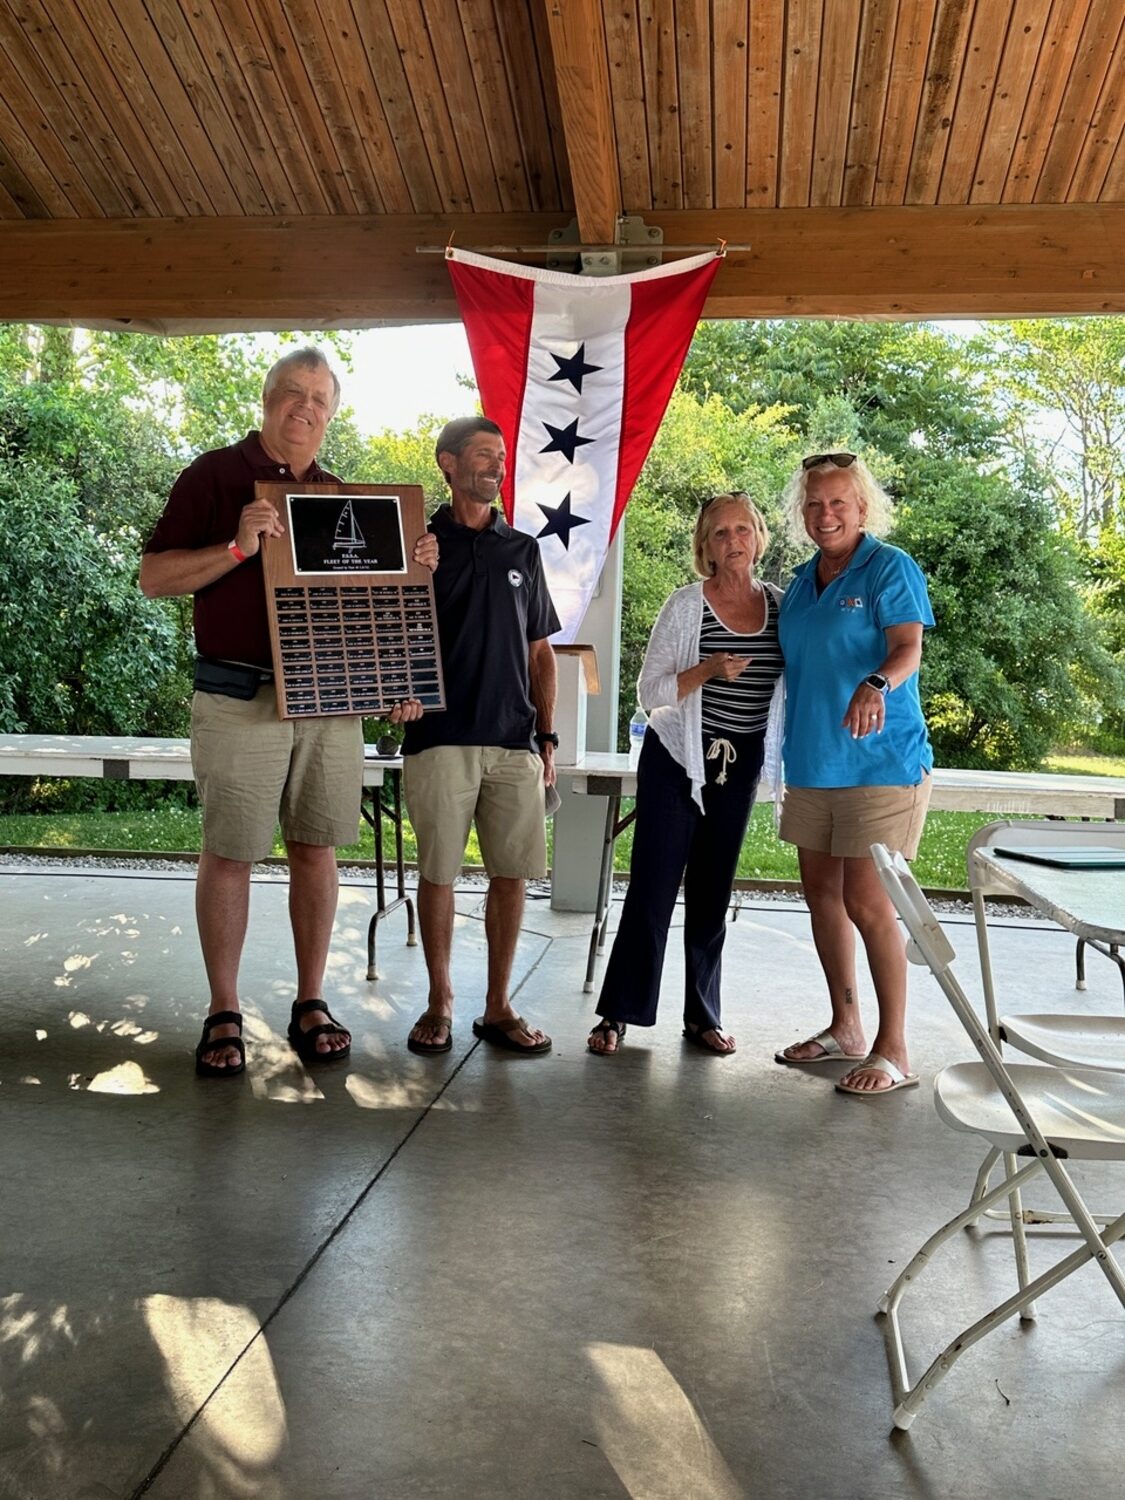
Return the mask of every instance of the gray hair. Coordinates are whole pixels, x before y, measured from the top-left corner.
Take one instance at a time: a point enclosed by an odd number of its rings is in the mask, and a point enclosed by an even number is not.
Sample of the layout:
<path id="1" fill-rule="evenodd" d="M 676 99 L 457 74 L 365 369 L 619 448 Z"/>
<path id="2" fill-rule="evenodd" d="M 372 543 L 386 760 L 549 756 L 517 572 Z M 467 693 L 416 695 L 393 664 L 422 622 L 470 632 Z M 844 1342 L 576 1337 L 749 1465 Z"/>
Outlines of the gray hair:
<path id="1" fill-rule="evenodd" d="M 893 518 L 891 501 L 861 457 L 857 456 L 853 463 L 842 469 L 827 459 L 810 470 L 800 464 L 786 484 L 782 497 L 782 511 L 790 540 L 798 547 L 806 547 L 810 541 L 804 519 L 808 478 L 811 473 L 833 473 L 848 478 L 854 487 L 864 513 L 862 530 L 879 537 L 891 529 Z"/>
<path id="2" fill-rule="evenodd" d="M 327 370 L 332 379 L 334 395 L 331 411 L 333 416 L 339 405 L 341 393 L 340 380 L 325 354 L 317 346 L 308 345 L 286 354 L 279 358 L 267 372 L 263 387 L 263 403 L 268 399 L 275 387 L 291 367 Z"/>

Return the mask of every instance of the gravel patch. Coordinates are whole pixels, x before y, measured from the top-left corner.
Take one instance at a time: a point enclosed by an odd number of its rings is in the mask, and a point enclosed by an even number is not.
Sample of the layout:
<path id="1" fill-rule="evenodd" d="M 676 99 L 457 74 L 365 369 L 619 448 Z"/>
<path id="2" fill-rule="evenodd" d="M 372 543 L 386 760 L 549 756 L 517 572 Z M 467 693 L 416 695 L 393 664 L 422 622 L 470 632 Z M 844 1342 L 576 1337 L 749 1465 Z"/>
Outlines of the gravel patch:
<path id="1" fill-rule="evenodd" d="M 0 872 L 60 874 L 82 871 L 92 874 L 114 874 L 128 878 L 194 878 L 195 857 L 157 858 L 127 854 L 28 854 L 0 852 Z M 804 898 L 794 888 L 737 889 L 735 905 L 738 910 L 768 909 L 775 906 L 805 910 Z M 986 912 L 991 919 L 1026 922 L 1032 920 L 1052 925 L 1044 914 L 1018 902 L 986 901 Z M 972 920 L 971 901 L 943 893 L 930 895 L 931 905 L 940 916 Z M 373 866 L 340 864 L 341 883 L 349 885 L 374 886 L 377 878 Z M 253 866 L 253 880 L 281 884 L 288 880 L 288 868 L 283 860 L 273 860 Z M 468 872 L 459 877 L 455 888 L 461 892 L 486 891 L 488 882 L 484 873 Z M 549 880 L 527 882 L 528 898 L 535 900 L 549 900 L 551 889 Z M 615 875 L 614 900 L 622 900 L 628 880 Z M 408 890 L 416 886 L 416 873 L 408 868 L 407 877 Z M 386 873 L 389 892 L 393 885 L 393 864 Z"/>

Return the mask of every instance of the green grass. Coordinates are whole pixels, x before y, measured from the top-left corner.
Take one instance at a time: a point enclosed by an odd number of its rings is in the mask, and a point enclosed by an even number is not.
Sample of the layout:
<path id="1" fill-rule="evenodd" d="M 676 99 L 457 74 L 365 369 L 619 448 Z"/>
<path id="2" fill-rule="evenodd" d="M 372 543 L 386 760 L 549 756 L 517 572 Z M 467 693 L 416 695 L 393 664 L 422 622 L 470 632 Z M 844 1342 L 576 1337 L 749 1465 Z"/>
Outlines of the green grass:
<path id="1" fill-rule="evenodd" d="M 966 847 L 970 836 L 979 828 L 996 820 L 996 814 L 938 811 L 929 813 L 914 870 L 923 886 L 959 889 L 967 888 Z M 772 804 L 754 807 L 738 866 L 738 878 L 764 880 L 798 880 L 798 870 L 796 848 L 777 839 Z M 615 870 L 628 871 L 632 829 L 618 840 L 615 851 Z"/>
<path id="2" fill-rule="evenodd" d="M 1062 774 L 1080 774 L 1125 777 L 1125 757 L 1110 755 L 1079 749 L 1054 751 L 1044 762 L 1042 769 L 1047 772 Z"/>
<path id="3" fill-rule="evenodd" d="M 0 816 L 0 845 L 62 851 L 78 849 L 148 852 L 197 852 L 200 846 L 200 816 L 197 810 L 166 809 L 141 812 Z M 992 813 L 932 812 L 929 816 L 915 868 L 922 885 L 960 889 L 965 887 L 965 846 L 974 830 L 995 819 Z M 755 807 L 738 867 L 739 878 L 766 880 L 797 880 L 796 851 L 775 837 L 772 806 Z M 371 830 L 364 824 L 360 841 L 340 851 L 342 860 L 375 858 Z M 618 841 L 615 852 L 615 869 L 628 872 L 632 841 L 631 828 Z M 417 853 L 412 831 L 407 824 L 404 839 L 405 858 L 412 863 Z M 466 856 L 466 864 L 481 863 L 474 831 Z M 278 836 L 273 853 L 280 855 L 285 852 Z"/>
<path id="4" fill-rule="evenodd" d="M 199 852 L 201 823 L 199 810 L 168 806 L 144 811 L 28 814 L 0 816 L 0 845 L 64 851 L 69 849 L 118 850 L 142 853 L 169 852 Z M 914 870 L 924 886 L 964 889 L 966 885 L 965 849 L 972 832 L 996 818 L 990 813 L 930 812 Z M 776 838 L 771 805 L 755 807 L 739 862 L 738 875 L 744 879 L 795 881 L 798 877 L 796 851 Z M 1059 750 L 1046 760 L 1044 770 L 1060 773 L 1125 776 L 1125 758 L 1076 748 Z M 364 823 L 359 841 L 340 851 L 343 860 L 374 859 L 372 830 Z M 632 843 L 631 828 L 620 837 L 615 848 L 615 870 L 628 872 Z M 407 822 L 404 831 L 404 851 L 408 864 L 417 858 L 413 832 Z M 480 854 L 474 830 L 466 854 L 466 864 L 480 865 Z M 272 852 L 283 856 L 284 848 L 278 835 Z M 554 825 L 548 823 L 549 852 Z"/>

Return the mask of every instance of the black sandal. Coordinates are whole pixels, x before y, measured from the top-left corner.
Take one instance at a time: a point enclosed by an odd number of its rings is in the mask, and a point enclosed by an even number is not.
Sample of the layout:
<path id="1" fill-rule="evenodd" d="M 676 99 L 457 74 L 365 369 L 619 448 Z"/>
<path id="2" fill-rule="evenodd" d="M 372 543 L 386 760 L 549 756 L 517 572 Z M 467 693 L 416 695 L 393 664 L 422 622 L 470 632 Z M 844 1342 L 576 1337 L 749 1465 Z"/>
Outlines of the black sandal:
<path id="1" fill-rule="evenodd" d="M 316 1048 L 316 1039 L 323 1035 L 345 1035 L 350 1037 L 350 1032 L 335 1020 L 322 998 L 293 1002 L 287 1035 L 290 1044 L 304 1064 L 340 1061 L 350 1056 L 351 1045 L 341 1049 L 322 1052 Z M 329 1017 L 330 1024 L 321 1024 L 305 1029 L 300 1028 L 299 1018 L 313 1011 L 320 1011 Z"/>
<path id="2" fill-rule="evenodd" d="M 208 1015 L 203 1023 L 202 1038 L 195 1051 L 195 1068 L 197 1076 L 208 1078 L 236 1077 L 245 1071 L 245 1047 L 241 1036 L 242 1016 L 240 1012 L 223 1011 Z M 236 1066 L 221 1066 L 204 1061 L 204 1053 L 213 1051 L 220 1047 L 232 1047 L 238 1051 L 240 1060 Z M 212 1040 L 210 1034 L 212 1027 L 226 1024 L 236 1024 L 239 1029 L 239 1036 Z"/>
<path id="3" fill-rule="evenodd" d="M 587 1039 L 587 1050 L 595 1055 L 610 1056 L 616 1055 L 620 1050 L 620 1045 L 626 1034 L 627 1027 L 625 1023 L 606 1018 L 603 1018 L 591 1031 Z M 617 1045 L 611 1052 L 604 1049 L 596 1049 L 590 1046 L 590 1038 L 599 1034 L 606 1036 L 611 1033 L 615 1034 L 618 1039 Z"/>

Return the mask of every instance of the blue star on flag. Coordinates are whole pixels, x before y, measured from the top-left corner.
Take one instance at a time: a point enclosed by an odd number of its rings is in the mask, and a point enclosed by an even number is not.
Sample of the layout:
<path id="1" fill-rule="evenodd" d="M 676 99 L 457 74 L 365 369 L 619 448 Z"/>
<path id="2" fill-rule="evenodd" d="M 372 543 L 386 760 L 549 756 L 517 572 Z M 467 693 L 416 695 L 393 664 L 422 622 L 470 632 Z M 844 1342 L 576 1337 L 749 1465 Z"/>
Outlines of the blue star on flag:
<path id="1" fill-rule="evenodd" d="M 578 419 L 576 418 L 564 428 L 556 427 L 547 422 L 543 423 L 553 440 L 540 450 L 541 454 L 555 451 L 562 452 L 568 461 L 573 463 L 577 447 L 593 443 L 593 439 L 585 438 L 577 435 Z"/>
<path id="2" fill-rule="evenodd" d="M 585 343 L 579 345 L 575 354 L 566 359 L 552 353 L 551 356 L 558 367 L 557 371 L 549 377 L 550 381 L 568 380 L 576 391 L 581 395 L 583 378 L 587 374 L 599 372 L 603 367 L 585 363 L 584 355 Z"/>
<path id="3" fill-rule="evenodd" d="M 537 502 L 539 508 L 548 518 L 547 524 L 537 535 L 538 540 L 557 534 L 565 550 L 569 551 L 570 532 L 577 526 L 588 524 L 590 519 L 571 514 L 571 496 L 568 492 L 558 507 L 553 507 Z"/>

